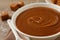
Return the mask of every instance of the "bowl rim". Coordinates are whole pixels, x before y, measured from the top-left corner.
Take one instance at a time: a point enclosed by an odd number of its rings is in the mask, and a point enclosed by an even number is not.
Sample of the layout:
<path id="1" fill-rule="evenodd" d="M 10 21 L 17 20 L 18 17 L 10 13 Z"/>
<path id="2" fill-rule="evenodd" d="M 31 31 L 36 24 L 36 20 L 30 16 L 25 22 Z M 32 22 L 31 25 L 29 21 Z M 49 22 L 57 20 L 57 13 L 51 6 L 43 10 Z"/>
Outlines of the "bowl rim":
<path id="1" fill-rule="evenodd" d="M 24 8 L 29 6 L 38 4 L 38 5 L 42 4 L 47 5 L 52 5 L 53 7 L 53 5 L 60 8 L 59 6 L 53 4 L 43 3 L 33 3 L 26 5 L 16 11 L 12 17 L 12 20 L 11 20 L 14 25 L 14 29 L 20 33 L 26 36 L 34 38 L 48 38 L 55 37 L 59 35 L 60 35 L 60 32 L 57 33 L 49 36 L 40 36 L 42 37 L 38 36 L 34 36 L 21 32 L 16 26 L 14 22 L 14 18 L 17 13 L 19 13 L 20 10 Z"/>

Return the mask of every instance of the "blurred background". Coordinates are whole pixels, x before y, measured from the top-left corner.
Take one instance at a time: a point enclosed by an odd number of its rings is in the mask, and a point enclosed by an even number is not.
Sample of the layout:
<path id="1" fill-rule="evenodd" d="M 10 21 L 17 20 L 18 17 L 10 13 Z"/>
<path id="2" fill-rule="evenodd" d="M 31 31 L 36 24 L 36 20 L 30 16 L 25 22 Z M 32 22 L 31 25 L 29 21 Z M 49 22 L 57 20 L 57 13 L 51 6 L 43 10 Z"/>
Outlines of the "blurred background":
<path id="1" fill-rule="evenodd" d="M 15 12 L 11 11 L 10 6 L 11 3 L 15 3 L 20 1 L 24 1 L 25 5 L 36 2 L 42 3 L 40 2 L 45 2 L 45 0 L 0 0 L 0 12 L 3 11 L 8 11 L 8 12 L 11 17 L 14 13 Z M 0 20 L 0 40 L 15 40 L 15 38 L 10 28 L 9 27 L 9 26 L 6 21 L 1 21 L 1 18 Z M 60 38 L 56 39 L 59 40 L 59 39 Z"/>

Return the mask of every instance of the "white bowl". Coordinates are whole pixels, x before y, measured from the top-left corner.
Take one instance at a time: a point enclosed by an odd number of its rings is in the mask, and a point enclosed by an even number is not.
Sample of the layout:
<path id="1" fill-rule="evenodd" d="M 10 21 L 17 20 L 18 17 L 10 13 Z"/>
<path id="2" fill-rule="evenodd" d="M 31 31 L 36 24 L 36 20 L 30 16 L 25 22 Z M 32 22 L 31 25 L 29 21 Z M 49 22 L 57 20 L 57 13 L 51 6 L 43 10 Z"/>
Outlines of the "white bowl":
<path id="1" fill-rule="evenodd" d="M 24 11 L 31 8 L 38 7 L 47 7 L 55 9 L 60 12 L 60 7 L 56 5 L 52 4 L 44 3 L 31 3 L 33 4 L 29 4 L 17 10 L 13 15 L 11 21 L 12 22 L 14 26 L 13 25 L 14 28 L 18 33 L 31 38 L 31 39 L 40 40 L 55 40 L 60 34 L 60 32 L 57 33 L 53 35 L 49 36 L 32 36 L 24 33 L 19 30 L 18 29 L 16 26 L 16 22 L 15 24 L 17 16 L 23 12 Z"/>

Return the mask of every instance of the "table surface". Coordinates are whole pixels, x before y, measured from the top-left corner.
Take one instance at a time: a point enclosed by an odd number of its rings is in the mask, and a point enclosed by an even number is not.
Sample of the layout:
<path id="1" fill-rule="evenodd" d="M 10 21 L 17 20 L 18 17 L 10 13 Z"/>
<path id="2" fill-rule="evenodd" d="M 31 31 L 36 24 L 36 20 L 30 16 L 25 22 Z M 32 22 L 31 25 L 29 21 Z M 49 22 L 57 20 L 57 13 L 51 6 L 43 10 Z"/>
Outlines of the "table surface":
<path id="1" fill-rule="evenodd" d="M 10 16 L 13 16 L 11 15 L 15 13 L 14 12 L 10 10 L 10 4 L 16 2 L 20 1 L 24 1 L 25 4 L 27 4 L 35 2 L 45 2 L 45 0 L 0 0 L 0 11 L 8 11 Z M 15 38 L 12 32 L 9 27 L 9 26 L 6 21 L 1 21 L 1 18 L 0 20 L 0 40 L 15 40 Z M 60 40 L 60 37 L 59 37 L 55 40 Z M 3 31 L 3 29 L 4 29 L 4 30 Z M 7 39 L 4 39 L 5 38 Z"/>

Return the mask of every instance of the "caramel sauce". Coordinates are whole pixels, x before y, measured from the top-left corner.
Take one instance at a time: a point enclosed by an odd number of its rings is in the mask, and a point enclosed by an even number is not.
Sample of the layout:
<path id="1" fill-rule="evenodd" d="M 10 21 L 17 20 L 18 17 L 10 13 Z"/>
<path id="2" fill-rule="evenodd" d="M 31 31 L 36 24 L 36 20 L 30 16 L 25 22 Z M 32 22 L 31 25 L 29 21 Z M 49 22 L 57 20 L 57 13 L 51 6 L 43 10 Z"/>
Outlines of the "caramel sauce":
<path id="1" fill-rule="evenodd" d="M 17 17 L 16 21 L 16 25 L 18 29 L 24 33 L 35 36 L 47 36 L 55 34 L 59 32 L 60 32 L 60 12 L 59 12 L 56 10 L 51 8 L 41 7 L 34 7 L 36 8 L 32 8 L 27 10 L 23 12 Z"/>

